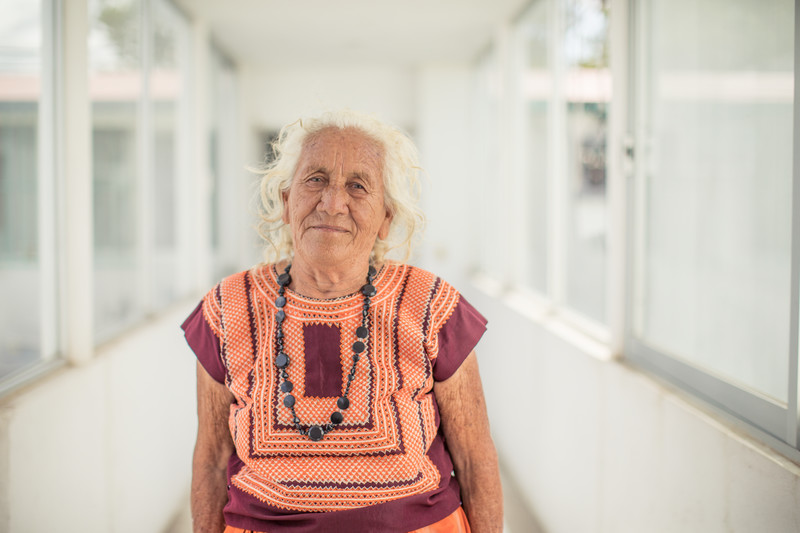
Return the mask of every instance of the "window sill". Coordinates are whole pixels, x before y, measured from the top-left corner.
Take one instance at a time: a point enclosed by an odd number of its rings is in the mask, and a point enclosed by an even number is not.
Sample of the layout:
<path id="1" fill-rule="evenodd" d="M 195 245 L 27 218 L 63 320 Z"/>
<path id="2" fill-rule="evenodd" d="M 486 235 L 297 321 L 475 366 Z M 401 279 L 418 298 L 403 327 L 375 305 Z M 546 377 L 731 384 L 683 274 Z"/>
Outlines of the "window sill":
<path id="1" fill-rule="evenodd" d="M 0 403 L 4 402 L 14 397 L 19 393 L 37 384 L 44 378 L 54 373 L 58 370 L 66 367 L 67 363 L 63 358 L 55 358 L 48 361 L 41 361 L 31 365 L 0 380 Z"/>
<path id="2" fill-rule="evenodd" d="M 505 286 L 497 280 L 481 273 L 475 273 L 470 276 L 470 281 L 474 287 L 486 295 L 501 301 L 507 306 L 533 322 L 540 325 L 561 339 L 594 358 L 603 361 L 617 360 L 620 354 L 615 354 L 610 345 L 610 335 L 607 328 L 566 309 L 559 309 L 550 301 L 538 294 L 522 288 Z"/>

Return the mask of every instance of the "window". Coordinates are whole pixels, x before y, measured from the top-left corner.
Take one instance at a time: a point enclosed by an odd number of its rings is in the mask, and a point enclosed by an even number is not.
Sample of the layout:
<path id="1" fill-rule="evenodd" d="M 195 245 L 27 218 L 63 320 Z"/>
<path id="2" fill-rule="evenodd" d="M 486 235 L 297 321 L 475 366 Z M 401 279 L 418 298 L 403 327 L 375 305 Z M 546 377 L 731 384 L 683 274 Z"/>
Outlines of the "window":
<path id="1" fill-rule="evenodd" d="M 0 377 L 8 381 L 55 357 L 57 348 L 55 309 L 56 305 L 54 167 L 54 89 L 55 67 L 53 7 L 52 2 L 29 2 L 22 0 L 3 0 L 0 24 L 0 288 L 6 303 L 0 309 Z"/>
<path id="2" fill-rule="evenodd" d="M 506 45 L 503 38 L 479 66 L 479 122 L 482 151 L 478 166 L 484 176 L 482 199 L 487 210 L 481 218 L 481 269 L 536 295 L 546 308 L 577 325 L 584 333 L 603 341 L 608 337 L 607 252 L 606 151 L 612 87 L 609 65 L 609 4 L 602 0 L 541 0 L 533 2 L 514 27 Z M 516 264 L 506 272 L 498 272 L 497 257 L 507 257 Z"/>
<path id="3" fill-rule="evenodd" d="M 151 307 L 160 308 L 186 295 L 185 284 L 179 278 L 182 251 L 188 245 L 179 232 L 179 216 L 186 211 L 180 208 L 186 203 L 180 192 L 191 186 L 187 181 L 188 137 L 188 108 L 190 91 L 188 91 L 189 36 L 185 21 L 165 2 L 153 2 L 151 30 L 148 34 L 151 41 L 151 67 L 148 78 L 149 85 L 148 100 L 151 130 L 148 136 L 150 151 L 148 176 L 151 182 L 149 189 L 151 207 L 141 214 L 151 222 L 148 230 L 151 235 L 149 259 L 152 272 L 149 298 Z"/>
<path id="4" fill-rule="evenodd" d="M 611 78 L 609 68 L 609 12 L 605 0 L 571 0 L 560 3 L 563 29 L 560 35 L 562 54 L 562 73 L 565 150 L 559 154 L 563 157 L 563 175 L 559 177 L 565 209 L 563 222 L 566 277 L 563 287 L 563 300 L 568 307 L 601 324 L 606 322 L 606 249 L 607 227 L 606 190 L 606 160 L 609 105 L 611 98 Z"/>
<path id="5" fill-rule="evenodd" d="M 641 52 L 637 65 L 637 170 L 631 194 L 635 207 L 631 223 L 632 271 L 629 352 L 634 359 L 796 448 L 796 425 L 797 403 L 789 395 L 798 378 L 788 372 L 798 353 L 791 351 L 792 325 L 792 223 L 794 96 L 795 17 L 793 0 L 714 2 L 652 0 L 638 4 L 636 50 Z"/>
<path id="6" fill-rule="evenodd" d="M 143 86 L 142 5 L 135 0 L 92 0 L 90 4 L 90 30 L 89 43 L 90 65 L 90 95 L 92 103 L 92 136 L 94 205 L 95 339 L 105 339 L 141 317 L 143 310 L 142 264 L 143 254 L 139 247 L 140 235 L 141 184 L 138 178 L 142 172 L 141 113 Z"/>
<path id="7" fill-rule="evenodd" d="M 169 3 L 153 0 L 93 0 L 90 4 L 91 33 L 89 39 L 91 77 L 94 207 L 95 294 L 95 339 L 105 340 L 148 313 L 173 301 L 185 292 L 180 288 L 187 285 L 178 280 L 185 234 L 181 234 L 178 222 L 184 200 L 179 193 L 179 186 L 186 187 L 188 119 L 187 102 L 188 29 L 185 22 Z"/>

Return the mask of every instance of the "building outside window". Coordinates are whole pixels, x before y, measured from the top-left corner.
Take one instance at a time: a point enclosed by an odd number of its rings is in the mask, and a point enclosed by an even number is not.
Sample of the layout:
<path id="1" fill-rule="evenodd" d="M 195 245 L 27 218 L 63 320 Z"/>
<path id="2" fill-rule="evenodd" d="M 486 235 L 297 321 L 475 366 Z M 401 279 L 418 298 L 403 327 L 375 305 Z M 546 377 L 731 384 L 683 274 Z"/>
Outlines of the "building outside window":
<path id="1" fill-rule="evenodd" d="M 53 119 L 54 115 L 54 97 L 55 55 L 53 45 L 53 5 L 49 2 L 28 2 L 21 0 L 3 0 L 0 21 L 0 289 L 6 304 L 0 307 L 0 379 L 18 376 L 40 363 L 54 358 L 57 350 L 55 303 L 56 303 L 54 169 L 55 152 Z"/>

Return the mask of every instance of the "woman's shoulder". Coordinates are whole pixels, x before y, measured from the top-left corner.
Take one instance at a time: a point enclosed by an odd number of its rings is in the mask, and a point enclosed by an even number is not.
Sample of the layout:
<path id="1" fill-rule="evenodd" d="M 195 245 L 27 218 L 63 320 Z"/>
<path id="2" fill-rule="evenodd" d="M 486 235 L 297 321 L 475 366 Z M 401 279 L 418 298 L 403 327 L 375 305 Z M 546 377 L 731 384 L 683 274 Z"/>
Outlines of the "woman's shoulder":
<path id="1" fill-rule="evenodd" d="M 423 268 L 414 265 L 402 263 L 391 263 L 387 262 L 385 268 L 387 271 L 387 277 L 392 278 L 403 278 L 405 282 L 404 285 L 409 288 L 436 292 L 443 291 L 455 291 L 452 285 L 436 274 Z"/>
<path id="2" fill-rule="evenodd" d="M 275 264 L 260 263 L 250 268 L 227 275 L 219 280 L 206 294 L 218 293 L 221 291 L 229 290 L 244 289 L 254 283 L 254 280 L 264 280 L 274 278 L 273 274 L 275 271 Z"/>

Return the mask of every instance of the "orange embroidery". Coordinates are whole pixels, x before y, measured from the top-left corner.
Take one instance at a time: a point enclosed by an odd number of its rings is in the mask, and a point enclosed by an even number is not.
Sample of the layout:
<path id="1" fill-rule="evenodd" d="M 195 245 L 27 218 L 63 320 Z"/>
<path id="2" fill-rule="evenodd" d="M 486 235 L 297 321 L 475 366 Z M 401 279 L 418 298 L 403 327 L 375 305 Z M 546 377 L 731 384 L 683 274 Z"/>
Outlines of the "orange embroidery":
<path id="1" fill-rule="evenodd" d="M 289 421 L 290 411 L 283 406 L 277 370 L 274 365 L 274 302 L 278 288 L 274 266 L 262 266 L 228 277 L 204 297 L 203 315 L 221 341 L 221 353 L 226 370 L 226 383 L 238 401 L 231 408 L 229 424 L 239 458 L 246 465 L 231 480 L 238 488 L 271 505 L 295 511 L 333 511 L 382 503 L 435 489 L 440 481 L 439 471 L 426 454 L 438 430 L 432 394 L 433 367 L 438 351 L 438 332 L 458 305 L 459 293 L 429 272 L 405 265 L 387 264 L 379 273 L 374 283 L 379 290 L 370 307 L 371 334 L 366 356 L 361 359 L 350 393 L 351 406 L 346 412 L 344 422 L 316 443 L 300 435 Z M 303 324 L 326 324 L 340 328 L 342 368 L 349 369 L 350 348 L 360 321 L 362 297 L 357 294 L 334 300 L 315 300 L 287 291 L 285 344 L 292 361 L 291 373 L 298 416 L 305 423 L 326 424 L 337 398 L 305 397 Z M 341 376 L 343 392 L 346 369 Z"/>

